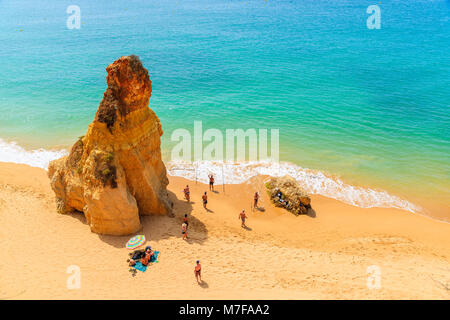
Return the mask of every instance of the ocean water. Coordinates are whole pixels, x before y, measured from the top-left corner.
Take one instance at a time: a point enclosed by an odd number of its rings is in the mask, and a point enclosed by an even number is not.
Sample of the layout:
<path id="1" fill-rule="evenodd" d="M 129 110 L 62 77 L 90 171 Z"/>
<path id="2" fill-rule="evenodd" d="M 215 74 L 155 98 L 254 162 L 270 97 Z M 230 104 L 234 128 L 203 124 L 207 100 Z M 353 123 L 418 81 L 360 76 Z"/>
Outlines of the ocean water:
<path id="1" fill-rule="evenodd" d="M 359 206 L 397 207 L 450 221 L 450 1 L 424 1 L 301 0 L 211 0 L 87 1 L 0 0 L 0 161 L 13 161 L 46 168 L 48 160 L 59 157 L 78 137 L 84 134 L 93 118 L 106 86 L 106 66 L 123 55 L 137 54 L 150 73 L 154 90 L 149 104 L 162 121 L 164 132 L 162 146 L 165 159 L 170 161 L 171 133 L 178 128 L 193 130 L 194 121 L 202 121 L 204 129 L 253 128 L 280 129 L 280 164 L 243 164 L 226 169 L 226 182 L 239 182 L 255 173 L 276 174 L 290 173 L 299 179 L 310 192 L 326 195 Z M 381 28 L 371 30 L 366 27 L 367 6 L 375 4 L 381 9 Z M 68 5 L 78 5 L 81 10 L 81 28 L 71 30 L 66 27 Z M 192 164 L 169 164 L 172 174 L 191 177 Z M 222 172 L 222 164 L 202 163 L 202 171 Z"/>

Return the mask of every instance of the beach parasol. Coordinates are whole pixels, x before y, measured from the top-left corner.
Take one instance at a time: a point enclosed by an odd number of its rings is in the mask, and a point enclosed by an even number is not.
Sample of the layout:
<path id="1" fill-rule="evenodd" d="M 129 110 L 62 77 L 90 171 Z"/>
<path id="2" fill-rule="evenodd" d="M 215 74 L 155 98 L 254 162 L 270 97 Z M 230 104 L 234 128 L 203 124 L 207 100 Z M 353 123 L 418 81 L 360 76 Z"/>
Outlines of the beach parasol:
<path id="1" fill-rule="evenodd" d="M 129 249 L 134 249 L 140 246 L 145 243 L 146 240 L 144 235 L 138 235 L 129 239 L 129 240 L 126 244 L 126 248 Z"/>

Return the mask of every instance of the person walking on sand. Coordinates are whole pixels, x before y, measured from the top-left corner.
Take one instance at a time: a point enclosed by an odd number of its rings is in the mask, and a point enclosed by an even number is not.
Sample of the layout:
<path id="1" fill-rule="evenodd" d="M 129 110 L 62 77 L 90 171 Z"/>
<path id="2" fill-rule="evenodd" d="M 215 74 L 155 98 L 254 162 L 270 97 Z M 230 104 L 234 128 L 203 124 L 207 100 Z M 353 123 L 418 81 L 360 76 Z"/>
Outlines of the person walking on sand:
<path id="1" fill-rule="evenodd" d="M 207 208 L 207 192 L 204 192 L 204 195 L 202 196 L 203 206 L 206 210 Z"/>
<path id="2" fill-rule="evenodd" d="M 190 186 L 186 185 L 186 188 L 183 190 L 185 198 L 189 203 L 190 201 L 190 192 L 189 187 Z"/>
<path id="3" fill-rule="evenodd" d="M 258 192 L 255 192 L 254 197 L 254 203 L 253 207 L 256 208 L 258 208 L 258 204 L 259 196 Z"/>
<path id="4" fill-rule="evenodd" d="M 182 236 L 183 234 L 182 238 L 183 240 L 187 239 L 188 234 L 187 233 L 187 224 L 184 222 L 183 221 L 182 228 Z"/>
<path id="5" fill-rule="evenodd" d="M 240 214 L 239 213 L 238 219 L 241 219 L 241 227 L 246 227 L 245 222 L 246 218 L 248 218 L 245 213 L 245 212 L 244 208 Z"/>
<path id="6" fill-rule="evenodd" d="M 201 275 L 201 267 L 200 262 L 198 259 L 196 262 L 196 265 L 194 269 L 194 272 L 197 282 L 198 283 L 202 282 Z"/>
<path id="7" fill-rule="evenodd" d="M 209 185 L 210 191 L 214 191 L 214 178 L 213 174 L 210 174 L 208 175 L 209 179 Z"/>

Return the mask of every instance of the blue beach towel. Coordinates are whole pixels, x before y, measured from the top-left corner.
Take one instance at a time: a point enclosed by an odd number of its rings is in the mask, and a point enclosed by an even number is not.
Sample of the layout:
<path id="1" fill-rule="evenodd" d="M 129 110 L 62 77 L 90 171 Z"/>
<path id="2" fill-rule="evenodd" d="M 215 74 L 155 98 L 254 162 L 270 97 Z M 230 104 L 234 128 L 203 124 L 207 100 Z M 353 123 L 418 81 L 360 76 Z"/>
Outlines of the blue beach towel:
<path id="1" fill-rule="evenodd" d="M 147 266 L 145 266 L 139 261 L 137 261 L 133 267 L 138 270 L 142 272 L 145 272 L 147 270 Z M 159 251 L 154 251 L 154 255 L 150 260 L 150 262 L 158 262 L 157 260 L 158 254 L 159 256 Z"/>
<path id="2" fill-rule="evenodd" d="M 159 253 L 159 251 L 154 251 L 154 255 L 150 260 L 150 262 L 158 262 L 157 260 Z"/>
<path id="3" fill-rule="evenodd" d="M 145 272 L 147 270 L 147 266 L 145 266 L 139 261 L 137 261 L 133 267 L 138 270 L 142 272 Z"/>

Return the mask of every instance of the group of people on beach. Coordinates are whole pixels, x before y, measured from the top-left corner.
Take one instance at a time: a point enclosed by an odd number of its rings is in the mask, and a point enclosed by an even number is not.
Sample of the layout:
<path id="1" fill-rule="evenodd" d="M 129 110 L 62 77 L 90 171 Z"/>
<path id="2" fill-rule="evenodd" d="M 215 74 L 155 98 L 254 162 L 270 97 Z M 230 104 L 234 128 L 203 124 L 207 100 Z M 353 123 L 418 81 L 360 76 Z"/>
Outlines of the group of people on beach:
<path id="1" fill-rule="evenodd" d="M 238 219 L 241 219 L 241 227 L 246 228 L 245 221 L 248 217 L 246 216 L 245 209 L 244 210 L 243 208 L 238 217 Z M 258 192 L 255 192 L 253 199 L 253 208 L 257 209 L 258 208 L 259 194 Z"/>
<path id="2" fill-rule="evenodd" d="M 181 229 L 182 239 L 185 240 L 188 238 L 188 229 L 189 223 L 187 214 L 185 214 L 183 218 Z M 201 281 L 201 267 L 200 262 L 201 261 L 197 260 L 195 265 L 194 272 L 197 282 L 200 283 Z M 241 227 L 246 228 L 246 224 L 245 223 L 248 218 L 246 214 L 245 209 L 242 209 L 238 216 L 241 221 Z M 214 192 L 214 184 L 215 180 L 213 174 L 208 174 L 209 182 L 209 190 Z M 202 200 L 203 208 L 207 211 L 208 197 L 206 190 L 202 196 Z M 190 202 L 190 192 L 189 185 L 185 185 L 187 186 L 183 190 L 184 196 L 187 202 Z M 260 196 L 258 192 L 255 192 L 253 199 L 253 208 L 258 208 L 258 203 Z"/>
<path id="3" fill-rule="evenodd" d="M 283 199 L 283 195 L 281 191 L 279 189 L 277 193 L 276 192 L 276 197 L 280 200 L 278 200 L 280 204 L 284 206 L 287 209 L 289 209 L 289 201 Z M 299 209 L 306 208 L 300 200 L 298 205 Z M 292 207 L 292 204 L 291 205 Z"/>
<path id="4" fill-rule="evenodd" d="M 152 246 L 147 246 L 144 251 L 140 250 L 137 250 L 132 253 L 132 257 L 128 260 L 129 264 L 129 266 L 134 266 L 138 260 L 139 261 L 145 266 L 148 266 L 151 260 L 154 255 L 154 253 L 151 247 Z"/>
<path id="5" fill-rule="evenodd" d="M 279 199 L 279 202 L 286 207 L 289 205 L 289 201 L 287 200 L 285 200 L 282 198 L 283 196 L 281 191 L 278 191 L 276 195 Z"/>
<path id="6" fill-rule="evenodd" d="M 183 240 L 187 239 L 188 235 L 187 229 L 188 227 L 187 214 L 185 214 L 182 225 L 181 231 Z M 244 208 L 239 214 L 238 219 L 242 220 L 241 221 L 241 227 L 246 227 L 245 222 L 248 217 L 245 212 Z M 215 180 L 213 174 L 208 174 L 209 182 L 209 190 L 214 192 L 214 184 Z M 190 192 L 189 185 L 185 185 L 187 186 L 183 190 L 184 196 L 187 202 L 190 202 Z M 258 203 L 260 196 L 258 192 L 255 192 L 253 199 L 253 208 L 258 208 Z M 205 210 L 207 210 L 208 198 L 206 190 L 202 196 L 202 203 Z"/>
<path id="7" fill-rule="evenodd" d="M 190 202 L 190 192 L 189 185 L 186 185 L 186 187 L 183 191 L 185 199 L 189 202 Z M 203 207 L 206 209 L 207 204 L 208 200 L 207 195 L 207 193 L 206 190 L 202 196 Z M 214 186 L 213 188 L 214 183 L 214 179 L 212 175 L 209 176 L 211 176 L 210 181 L 210 190 L 213 190 L 214 192 Z"/>
<path id="8" fill-rule="evenodd" d="M 147 246 L 144 250 L 137 250 L 130 254 L 132 257 L 126 261 L 129 262 L 129 267 L 135 266 L 138 261 L 144 266 L 148 266 L 152 258 L 155 254 L 152 249 L 151 246 Z M 195 277 L 198 283 L 202 283 L 201 274 L 201 265 L 199 260 L 197 260 L 195 265 L 194 270 Z M 184 216 L 185 223 L 187 226 L 187 215 Z M 135 273 L 133 273 L 133 276 L 135 276 Z"/>
<path id="9" fill-rule="evenodd" d="M 137 250 L 130 254 L 131 258 L 126 261 L 129 262 L 129 266 L 135 266 L 138 261 L 144 266 L 148 266 L 155 254 L 150 246 L 146 246 L 145 250 Z M 185 240 L 188 238 L 188 229 L 189 223 L 187 214 L 185 214 L 183 218 L 182 226 L 181 227 L 182 239 Z M 194 268 L 194 274 L 196 279 L 198 283 L 202 283 L 201 276 L 201 265 L 198 259 Z M 245 209 L 242 209 L 237 218 L 241 220 L 241 227 L 246 227 L 245 222 L 248 217 L 246 214 Z M 188 203 L 190 201 L 190 192 L 189 185 L 185 185 L 187 186 L 183 190 L 184 196 Z M 214 192 L 214 176 L 211 174 L 208 175 L 209 181 L 209 190 Z M 207 192 L 205 191 L 202 197 L 203 206 L 207 211 L 207 207 L 208 199 Z M 258 208 L 259 193 L 255 192 L 253 199 L 253 207 Z"/>

